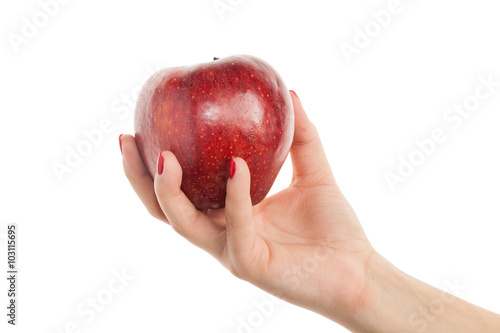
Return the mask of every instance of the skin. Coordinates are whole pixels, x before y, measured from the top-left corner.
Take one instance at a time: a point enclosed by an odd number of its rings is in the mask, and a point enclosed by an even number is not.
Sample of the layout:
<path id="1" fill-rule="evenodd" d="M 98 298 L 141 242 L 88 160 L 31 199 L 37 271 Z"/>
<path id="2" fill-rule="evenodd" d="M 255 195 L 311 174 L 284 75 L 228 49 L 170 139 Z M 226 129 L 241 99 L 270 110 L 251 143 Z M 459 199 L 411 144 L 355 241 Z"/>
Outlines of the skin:
<path id="1" fill-rule="evenodd" d="M 291 92 L 295 116 L 295 133 L 290 153 L 293 165 L 293 176 L 289 187 L 252 207 L 250 196 L 250 175 L 244 159 L 235 158 L 235 175 L 227 182 L 226 207 L 218 210 L 198 211 L 180 189 L 182 176 L 181 168 L 172 152 L 162 152 L 164 167 L 163 174 L 150 177 L 141 159 L 133 135 L 122 135 L 121 141 L 125 173 L 135 191 L 151 215 L 171 225 L 175 231 L 219 260 L 221 264 L 237 277 L 245 280 L 270 293 L 296 305 L 312 310 L 340 324 L 354 332 L 500 332 L 500 316 L 471 304 L 424 283 L 400 271 L 374 250 L 367 238 L 356 215 L 337 185 L 315 127 L 308 119 L 297 96 Z"/>

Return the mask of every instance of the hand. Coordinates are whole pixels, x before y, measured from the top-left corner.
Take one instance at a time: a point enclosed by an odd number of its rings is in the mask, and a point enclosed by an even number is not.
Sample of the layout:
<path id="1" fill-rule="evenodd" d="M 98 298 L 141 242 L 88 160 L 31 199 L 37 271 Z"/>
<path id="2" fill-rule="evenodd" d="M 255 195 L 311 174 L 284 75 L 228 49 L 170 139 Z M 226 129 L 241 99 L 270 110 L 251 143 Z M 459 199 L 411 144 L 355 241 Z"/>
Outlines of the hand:
<path id="1" fill-rule="evenodd" d="M 295 115 L 295 132 L 291 152 L 293 176 L 289 187 L 252 207 L 250 196 L 250 177 L 248 168 L 244 160 L 235 157 L 235 175 L 227 182 L 226 205 L 224 209 L 199 212 L 181 190 L 182 170 L 172 152 L 161 152 L 165 162 L 163 172 L 152 180 L 143 164 L 133 137 L 125 134 L 120 140 L 125 173 L 134 189 L 150 213 L 157 218 L 168 223 L 180 234 L 215 257 L 235 275 L 283 299 L 321 314 L 356 332 L 500 332 L 500 316 L 466 302 L 415 279 L 400 271 L 374 250 L 367 239 L 355 214 L 337 186 L 321 144 L 318 133 L 307 117 L 297 96 L 291 93 Z"/>
<path id="2" fill-rule="evenodd" d="M 236 276 L 292 303 L 321 312 L 323 308 L 336 311 L 339 321 L 345 311 L 352 311 L 365 301 L 365 267 L 373 251 L 353 211 L 336 184 L 316 129 L 307 117 L 297 95 L 291 93 L 295 116 L 295 132 L 291 152 L 293 167 L 293 176 L 289 187 L 252 207 L 249 193 L 250 177 L 247 165 L 243 159 L 235 158 L 235 176 L 227 182 L 226 208 L 217 210 L 209 210 L 205 213 L 198 211 L 180 189 L 182 170 L 172 152 L 163 152 L 164 169 L 161 175 L 156 175 L 154 180 L 148 175 L 140 157 L 134 139 L 131 135 L 125 135 L 121 139 L 125 172 L 134 189 L 152 215 L 168 223 L 180 234 L 215 257 Z"/>

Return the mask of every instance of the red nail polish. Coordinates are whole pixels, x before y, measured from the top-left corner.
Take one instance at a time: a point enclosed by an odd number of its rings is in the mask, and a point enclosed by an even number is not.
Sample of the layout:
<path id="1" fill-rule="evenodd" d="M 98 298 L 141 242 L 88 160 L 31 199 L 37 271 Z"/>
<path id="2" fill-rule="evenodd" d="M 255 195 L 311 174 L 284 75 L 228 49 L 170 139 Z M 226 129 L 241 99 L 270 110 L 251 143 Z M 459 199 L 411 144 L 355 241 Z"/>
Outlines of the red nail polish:
<path id="1" fill-rule="evenodd" d="M 300 102 L 300 99 L 296 93 L 294 92 L 296 91 L 290 90 L 290 92 L 292 92 L 299 100 Z"/>
<path id="2" fill-rule="evenodd" d="M 235 170 L 236 166 L 233 158 L 231 157 L 230 161 L 229 170 L 229 178 L 232 179 L 235 173 Z"/>
<path id="3" fill-rule="evenodd" d="M 164 164 L 164 159 L 161 152 L 160 152 L 158 157 L 157 170 L 157 171 L 160 176 L 163 172 Z"/>
<path id="4" fill-rule="evenodd" d="M 122 143 L 121 138 L 123 134 L 120 134 L 119 137 L 120 150 L 123 155 L 122 147 Z"/>

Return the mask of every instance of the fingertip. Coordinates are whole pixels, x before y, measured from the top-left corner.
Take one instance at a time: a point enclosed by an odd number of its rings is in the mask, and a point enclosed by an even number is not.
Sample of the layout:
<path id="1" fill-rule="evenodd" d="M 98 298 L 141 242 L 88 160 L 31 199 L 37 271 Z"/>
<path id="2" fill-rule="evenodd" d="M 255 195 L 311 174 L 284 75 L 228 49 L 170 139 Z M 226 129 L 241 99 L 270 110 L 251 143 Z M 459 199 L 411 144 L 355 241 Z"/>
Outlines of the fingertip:
<path id="1" fill-rule="evenodd" d="M 300 113 L 307 117 L 305 114 L 302 104 L 302 103 L 296 92 L 292 90 L 289 90 L 290 95 L 291 97 L 294 110 L 294 115 L 297 116 L 297 113 Z"/>
<path id="2" fill-rule="evenodd" d="M 174 175 L 180 174 L 182 177 L 182 169 L 175 155 L 170 151 L 163 151 L 162 154 L 164 161 L 164 169 L 167 173 L 167 169 L 170 174 L 176 174 Z"/>
<path id="3" fill-rule="evenodd" d="M 233 157 L 231 157 L 229 167 L 229 179 L 232 179 L 235 173 L 236 169 L 236 165 Z"/>
<path id="4" fill-rule="evenodd" d="M 157 176 L 161 176 L 165 174 L 167 172 L 170 176 L 174 170 L 175 171 L 178 164 L 178 163 L 175 156 L 172 152 L 168 151 L 160 151 L 158 154 L 156 166 L 157 170 Z"/>
<path id="5" fill-rule="evenodd" d="M 295 98 L 300 101 L 300 100 L 297 94 L 294 90 L 289 90 L 289 92 L 293 100 Z"/>
<path id="6" fill-rule="evenodd" d="M 158 155 L 157 162 L 157 173 L 160 177 L 163 173 L 164 165 L 164 158 L 162 152 L 160 151 Z"/>
<path id="7" fill-rule="evenodd" d="M 233 157 L 234 165 L 234 173 L 232 178 L 229 178 L 226 188 L 226 196 L 225 211 L 231 221 L 237 220 L 241 219 L 241 215 L 246 215 L 250 211 L 252 206 L 250 194 L 250 174 L 248 166 L 243 158 Z"/>
<path id="8" fill-rule="evenodd" d="M 121 153 L 123 154 L 122 147 L 122 143 L 121 138 L 123 135 L 124 134 L 120 134 L 119 137 L 119 144 Z"/>
<path id="9" fill-rule="evenodd" d="M 243 174 L 247 173 L 249 172 L 247 163 L 246 162 L 243 158 L 237 157 L 232 157 L 231 159 L 234 163 L 234 165 L 233 178 L 235 174 L 236 176 L 236 171 L 241 171 L 237 173 L 240 174 L 243 172 Z"/>
<path id="10" fill-rule="evenodd" d="M 155 190 L 157 194 L 161 195 L 166 192 L 175 193 L 179 192 L 182 180 L 182 170 L 174 154 L 170 151 L 163 151 L 159 152 L 157 162 L 157 173 L 155 177 Z"/>
<path id="11" fill-rule="evenodd" d="M 249 194 L 250 186 L 250 174 L 248 166 L 245 160 L 241 158 L 237 157 L 232 157 L 230 161 L 229 170 L 229 177 L 227 187 L 227 194 L 232 195 L 242 195 L 246 194 L 245 191 Z"/>
<path id="12" fill-rule="evenodd" d="M 128 155 L 130 155 L 126 152 L 128 152 L 130 148 L 130 144 L 133 142 L 135 143 L 135 137 L 129 134 L 120 134 L 119 136 L 119 140 L 120 150 L 123 156 Z"/>

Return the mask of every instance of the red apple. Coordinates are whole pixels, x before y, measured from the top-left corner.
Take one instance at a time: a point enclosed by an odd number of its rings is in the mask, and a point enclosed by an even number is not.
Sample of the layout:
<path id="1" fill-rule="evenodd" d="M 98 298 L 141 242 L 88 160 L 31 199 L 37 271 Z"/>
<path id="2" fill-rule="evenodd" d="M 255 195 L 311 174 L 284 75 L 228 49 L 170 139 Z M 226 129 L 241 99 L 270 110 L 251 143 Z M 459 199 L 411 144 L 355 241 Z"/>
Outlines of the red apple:
<path id="1" fill-rule="evenodd" d="M 251 176 L 250 196 L 254 205 L 263 200 L 269 191 L 291 147 L 294 129 L 293 108 L 289 92 L 280 76 L 269 64 L 253 56 L 237 55 L 187 67 L 168 68 L 155 73 L 142 88 L 135 111 L 135 135 L 140 154 L 150 175 L 155 177 L 158 152 L 169 150 L 177 157 L 183 172 L 181 189 L 199 210 L 224 208 L 230 157 L 241 157 L 247 162 Z"/>

